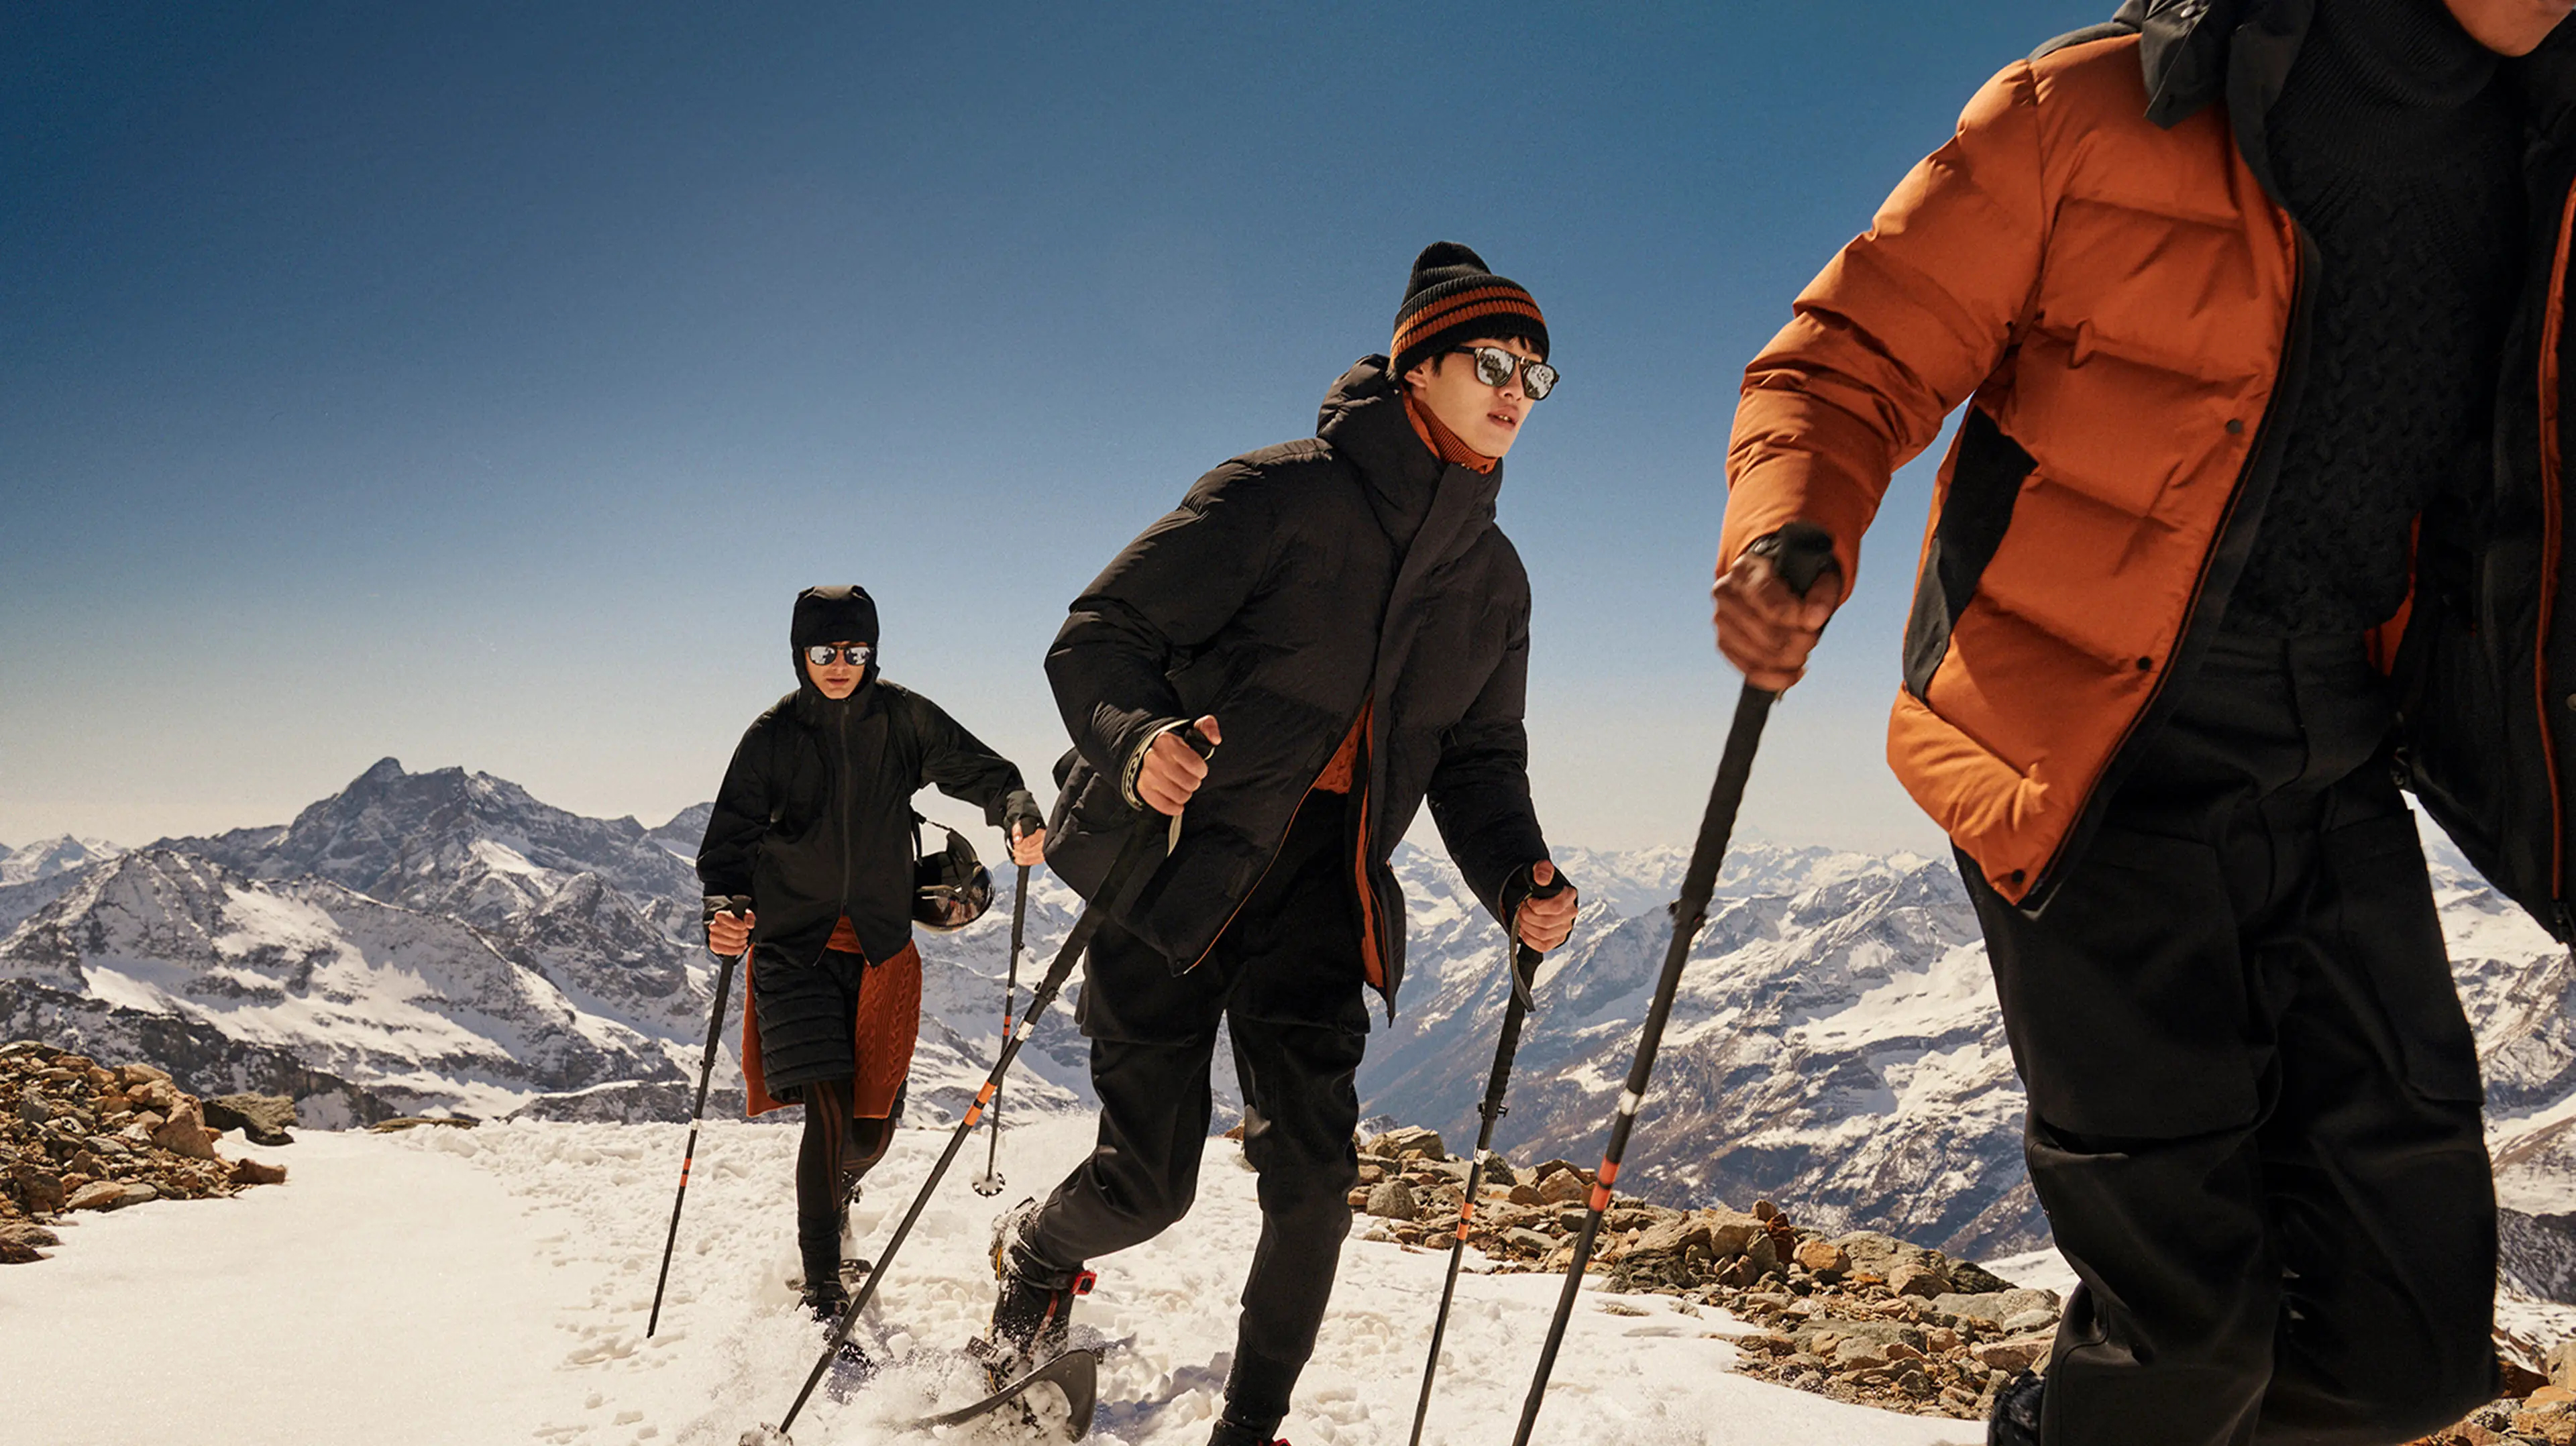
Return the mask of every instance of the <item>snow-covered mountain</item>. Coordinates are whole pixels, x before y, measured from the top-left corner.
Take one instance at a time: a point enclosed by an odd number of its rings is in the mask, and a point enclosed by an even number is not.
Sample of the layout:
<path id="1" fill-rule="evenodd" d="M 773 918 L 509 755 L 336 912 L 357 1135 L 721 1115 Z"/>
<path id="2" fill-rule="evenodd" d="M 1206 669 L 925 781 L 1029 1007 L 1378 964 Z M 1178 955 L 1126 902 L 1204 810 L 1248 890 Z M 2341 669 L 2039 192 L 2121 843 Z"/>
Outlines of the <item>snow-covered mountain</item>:
<path id="1" fill-rule="evenodd" d="M 0 1021 L 10 1029 L 252 1087 L 345 1097 L 354 1116 L 437 1108 L 595 1119 L 672 1118 L 689 1108 L 719 964 L 700 945 L 698 883 L 689 862 L 708 809 L 700 804 L 655 830 L 630 819 L 592 820 L 542 803 L 511 782 L 454 768 L 414 774 L 388 758 L 287 825 L 162 841 L 129 855 L 98 849 L 93 860 L 0 891 L 0 955 Z M 1011 884 L 1006 871 L 997 908 L 957 936 L 923 936 L 927 998 L 913 1098 L 930 1115 L 964 1109 L 998 1046 Z M 1044 1021 L 1011 1098 L 1022 1107 L 1071 1108 L 1079 1095 L 1046 1081 L 1086 1078 L 1068 1007 Z M 1029 915 L 1031 947 L 1051 950 L 1069 929 L 1080 900 L 1041 872 Z M 731 1048 L 719 1064 L 711 1109 L 739 1109 L 741 1077 Z M 738 1040 L 743 993 L 738 979 L 728 1006 L 727 1043 Z M 1029 964 L 1020 999 L 1045 961 Z"/>
<path id="2" fill-rule="evenodd" d="M 2024 1099 L 2013 1071 L 1973 910 L 1949 861 L 1796 849 L 1757 839 L 1730 856 L 1710 922 L 1695 944 L 1621 1183 L 1669 1204 L 1773 1196 L 1818 1225 L 1881 1229 L 1974 1259 L 2036 1249 L 2048 1236 L 2019 1158 Z M 2437 851 L 2433 868 L 2450 957 L 2481 1046 L 2508 1238 L 2526 1238 L 2533 1276 L 2552 1268 L 2576 1287 L 2576 1244 L 2552 1247 L 2543 1236 L 2576 1241 L 2576 968 L 2537 924 Z M 1543 969 L 1497 1142 L 1518 1157 L 1597 1158 L 1671 932 L 1661 906 L 1629 914 L 1602 899 L 1658 895 L 1639 880 L 1678 883 L 1679 862 L 1661 849 L 1644 855 L 1566 853 L 1565 865 L 1588 899 L 1574 935 Z M 1476 910 L 1444 860 L 1407 849 L 1398 855 L 1412 902 L 1412 957 L 1403 1013 L 1373 1044 L 1361 1078 L 1366 1107 L 1471 1140 L 1507 985 L 1500 929 Z"/>
<path id="3" fill-rule="evenodd" d="M 0 890 L 0 1029 L 157 1061 L 205 1087 L 284 1090 L 331 1118 L 443 1107 L 570 1119 L 676 1119 L 689 1107 L 718 965 L 700 946 L 693 855 L 704 804 L 657 828 L 556 810 L 507 781 L 454 769 L 415 774 L 386 759 L 288 825 L 163 842 L 131 854 L 41 846 L 61 867 Z M 1662 1051 L 1622 1184 L 1671 1203 L 1778 1197 L 1816 1224 L 1883 1229 L 1973 1258 L 2038 1247 L 2047 1237 L 2020 1163 L 2021 1104 L 1971 908 L 1948 860 L 1848 853 L 1754 838 L 1731 854 Z M 2576 1272 L 2576 964 L 2519 911 L 2439 854 L 2434 866 L 2451 954 L 2485 1057 L 2500 1191 L 2533 1272 Z M 1518 1158 L 1597 1155 L 1660 964 L 1685 852 L 1567 849 L 1558 858 L 1587 901 L 1573 938 L 1545 966 L 1498 1140 Z M 1364 1112 L 1436 1126 L 1461 1148 L 1471 1137 L 1506 991 L 1502 935 L 1444 857 L 1406 845 L 1394 859 L 1409 899 L 1409 966 L 1399 1016 L 1379 1019 L 1360 1081 Z M 956 935 L 921 934 L 925 998 L 912 1093 L 916 1123 L 957 1117 L 999 1049 L 1014 879 L 1003 865 L 990 913 Z M 1090 1103 L 1086 1053 L 1071 1020 L 1078 975 L 1020 1058 L 1004 1112 L 1058 1112 Z M 1080 900 L 1042 869 L 1033 875 L 1016 999 L 1021 1007 L 1078 915 Z M 711 1111 L 739 1109 L 737 980 Z M 1237 1107 L 1227 1050 L 1219 1049 L 1219 1124 Z"/>
<path id="4" fill-rule="evenodd" d="M 80 839 L 65 835 L 13 849 L 0 845 L 0 935 L 69 889 L 79 871 L 92 864 L 113 858 L 123 851 L 116 846 L 99 839 Z"/>
<path id="5" fill-rule="evenodd" d="M 0 889 L 48 879 L 115 856 L 123 851 L 105 840 L 76 838 L 70 835 L 62 835 L 14 849 L 0 844 Z"/>

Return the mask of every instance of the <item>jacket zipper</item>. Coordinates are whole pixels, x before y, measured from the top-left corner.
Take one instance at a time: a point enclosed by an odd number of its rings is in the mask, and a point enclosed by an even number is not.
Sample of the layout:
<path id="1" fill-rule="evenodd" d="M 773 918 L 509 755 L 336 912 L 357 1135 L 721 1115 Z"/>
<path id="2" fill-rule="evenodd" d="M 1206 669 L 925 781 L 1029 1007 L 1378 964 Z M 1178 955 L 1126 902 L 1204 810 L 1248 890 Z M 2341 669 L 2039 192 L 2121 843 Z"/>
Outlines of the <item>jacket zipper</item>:
<path id="1" fill-rule="evenodd" d="M 2559 434 L 2558 351 L 2561 341 L 2561 307 L 2570 258 L 2571 226 L 2576 226 L 2576 186 L 2571 188 L 2561 219 L 2544 306 L 2538 361 L 2539 458 L 2544 519 L 2534 661 L 2534 701 L 2551 806 L 2552 898 L 2563 928 L 2568 922 L 2564 806 L 2558 771 L 2550 697 L 2548 657 L 2559 583 L 2563 510 L 2559 491 L 2562 469 Z"/>
<path id="2" fill-rule="evenodd" d="M 854 863 L 850 827 L 850 813 L 855 801 L 851 781 L 852 769 L 848 745 L 849 718 L 847 709 L 840 709 L 836 724 L 840 799 L 835 810 L 840 834 L 843 863 L 839 909 L 840 917 L 848 917 Z"/>
<path id="3" fill-rule="evenodd" d="M 1256 893 L 1284 847 L 1288 831 L 1293 831 L 1296 811 L 1292 810 L 1289 826 L 1275 843 L 1252 887 L 1239 899 L 1209 943 L 1193 961 L 1180 972 L 1185 974 L 1194 970 L 1205 961 L 1252 896 Z M 1302 809 L 1305 801 L 1314 791 L 1315 781 L 1319 780 L 1324 769 L 1330 766 L 1332 754 L 1328 754 L 1323 764 L 1318 766 L 1306 789 L 1300 795 L 1297 808 Z M 1341 736 L 1345 736 L 1358 722 L 1356 715 L 1351 724 L 1345 726 Z M 1371 700 L 1363 700 L 1362 714 L 1368 710 Z M 1355 789 L 1363 786 L 1355 783 Z"/>
<path id="4" fill-rule="evenodd" d="M 2126 758 L 2150 719 L 2156 716 L 2193 636 L 2204 624 L 2200 618 L 2210 574 L 2236 522 L 2247 485 L 2262 466 L 2274 426 L 2281 413 L 2285 389 L 2281 383 L 2295 374 L 2302 388 L 2308 333 L 2309 276 L 2314 248 L 2305 231 L 2284 207 L 2279 212 L 2290 224 L 2294 238 L 2293 283 L 2282 359 L 2219 525 L 2195 579 L 2183 625 L 2143 706 L 2133 715 L 2071 826 L 2023 895 L 2019 908 L 2027 910 L 2046 900 L 2076 843 L 2089 837 L 2113 789 L 2109 785 L 2124 774 Z"/>

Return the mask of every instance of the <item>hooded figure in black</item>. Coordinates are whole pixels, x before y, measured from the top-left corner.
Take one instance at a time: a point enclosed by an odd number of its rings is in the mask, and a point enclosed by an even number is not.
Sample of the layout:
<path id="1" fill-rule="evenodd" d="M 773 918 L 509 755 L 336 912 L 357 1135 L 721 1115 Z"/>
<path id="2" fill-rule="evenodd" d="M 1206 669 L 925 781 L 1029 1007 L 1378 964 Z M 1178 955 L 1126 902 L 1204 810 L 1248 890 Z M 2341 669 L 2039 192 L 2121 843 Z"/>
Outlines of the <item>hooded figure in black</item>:
<path id="1" fill-rule="evenodd" d="M 840 1281 L 841 1240 L 850 1194 L 890 1143 L 918 1024 L 921 962 L 912 942 L 918 826 L 910 801 L 926 785 L 978 806 L 1031 858 L 1043 843 L 1042 818 L 1018 771 L 926 699 L 879 678 L 877 612 L 865 590 L 849 586 L 809 588 L 796 598 L 791 637 L 799 687 L 755 720 L 734 752 L 696 862 L 712 910 L 728 895 L 752 899 L 748 920 L 710 919 L 710 946 L 722 952 L 753 948 L 743 1059 L 754 1115 L 790 1102 L 807 1107 L 797 1175 L 798 1229 L 807 1303 L 820 1315 L 836 1318 L 847 1299 Z"/>

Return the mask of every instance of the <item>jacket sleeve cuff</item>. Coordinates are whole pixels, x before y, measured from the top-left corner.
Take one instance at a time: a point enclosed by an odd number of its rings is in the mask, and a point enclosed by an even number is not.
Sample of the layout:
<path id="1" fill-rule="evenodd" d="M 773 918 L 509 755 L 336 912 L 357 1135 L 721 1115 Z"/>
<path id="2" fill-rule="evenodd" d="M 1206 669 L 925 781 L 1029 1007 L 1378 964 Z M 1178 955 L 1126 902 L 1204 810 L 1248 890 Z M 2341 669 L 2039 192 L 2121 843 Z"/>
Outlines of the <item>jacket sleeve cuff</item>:
<path id="1" fill-rule="evenodd" d="M 1136 789 L 1141 770 L 1155 740 L 1161 736 L 1187 726 L 1187 719 L 1171 718 L 1157 721 L 1148 725 L 1139 742 L 1130 751 L 1122 767 L 1120 782 L 1120 796 L 1133 809 L 1143 811 L 1149 808 Z"/>
<path id="2" fill-rule="evenodd" d="M 1007 834 L 1014 831 L 1025 833 L 1034 832 L 1044 826 L 1044 816 L 1037 806 L 1033 793 L 1025 789 L 1012 789 L 1003 801 L 1001 825 Z"/>

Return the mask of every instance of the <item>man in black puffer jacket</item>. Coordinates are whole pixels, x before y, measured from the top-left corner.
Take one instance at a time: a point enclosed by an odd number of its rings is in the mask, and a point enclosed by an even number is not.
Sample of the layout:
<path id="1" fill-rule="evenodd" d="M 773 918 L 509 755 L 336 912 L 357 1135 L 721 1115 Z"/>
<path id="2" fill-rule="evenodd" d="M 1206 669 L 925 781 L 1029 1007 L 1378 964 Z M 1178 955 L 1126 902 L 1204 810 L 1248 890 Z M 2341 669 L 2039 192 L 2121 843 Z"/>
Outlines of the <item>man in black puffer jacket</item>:
<path id="1" fill-rule="evenodd" d="M 850 1188 L 890 1145 L 918 1022 L 922 968 L 912 940 L 917 836 L 911 797 L 927 785 L 979 806 L 1010 834 L 1015 860 L 1035 863 L 1045 842 L 1041 816 L 1018 771 L 926 699 L 879 678 L 875 662 L 880 627 L 872 598 L 855 586 L 808 588 L 796 600 L 791 631 L 800 687 L 754 721 L 736 750 L 710 818 L 696 867 L 709 896 L 748 895 L 754 910 L 742 918 L 711 914 L 709 947 L 731 955 L 753 944 L 743 1055 L 752 1114 L 800 1102 L 807 1113 L 795 1184 L 806 1304 L 821 1318 L 836 1319 L 848 1301 L 840 1281 L 841 1233 Z"/>
<path id="2" fill-rule="evenodd" d="M 1158 867 L 1104 905 L 1111 916 L 1091 945 L 1079 1008 L 1102 1110 L 1097 1151 L 1040 1205 L 1027 1201 L 997 1223 L 992 1365 L 1004 1373 L 1055 1346 L 1087 1259 L 1152 1238 L 1189 1208 L 1210 1114 L 1208 1071 L 1220 1018 L 1228 1020 L 1246 1103 L 1244 1151 L 1259 1174 L 1263 1215 L 1216 1443 L 1266 1443 L 1282 1418 L 1325 1309 L 1356 1183 L 1354 1078 L 1368 1030 L 1365 985 L 1392 1007 L 1403 964 L 1405 904 L 1386 860 L 1426 797 L 1454 862 L 1484 904 L 1540 950 L 1563 942 L 1577 907 L 1572 889 L 1532 898 L 1556 880 L 1530 800 L 1522 722 L 1531 601 L 1524 567 L 1493 519 L 1502 456 L 1553 379 L 1544 320 L 1530 296 L 1462 246 L 1440 242 L 1417 259 L 1389 352 L 1354 364 L 1325 399 L 1316 436 L 1236 458 L 1207 475 L 1077 598 L 1048 658 L 1048 673 L 1076 747 L 1064 766 L 1050 864 L 1092 898 L 1129 831 L 1177 820 L 1177 844 Z M 1204 764 L 1175 734 L 1190 722 L 1221 747 Z"/>

